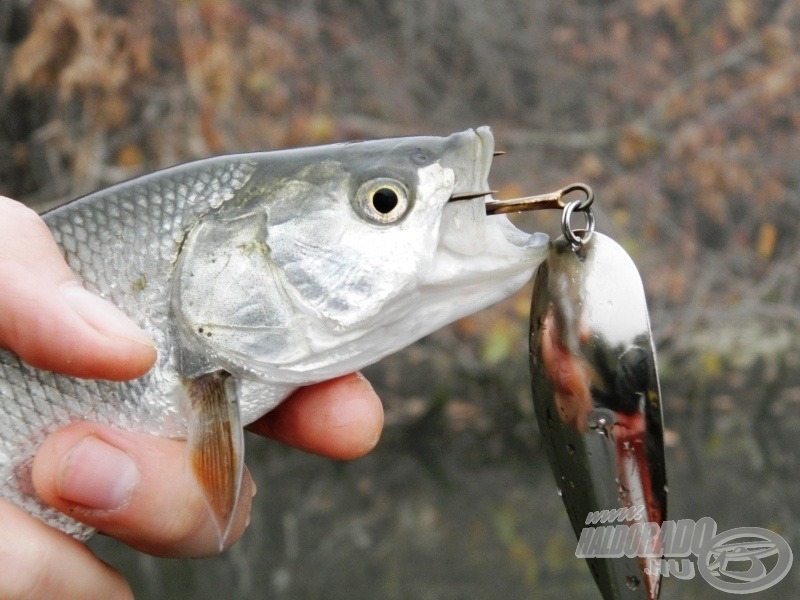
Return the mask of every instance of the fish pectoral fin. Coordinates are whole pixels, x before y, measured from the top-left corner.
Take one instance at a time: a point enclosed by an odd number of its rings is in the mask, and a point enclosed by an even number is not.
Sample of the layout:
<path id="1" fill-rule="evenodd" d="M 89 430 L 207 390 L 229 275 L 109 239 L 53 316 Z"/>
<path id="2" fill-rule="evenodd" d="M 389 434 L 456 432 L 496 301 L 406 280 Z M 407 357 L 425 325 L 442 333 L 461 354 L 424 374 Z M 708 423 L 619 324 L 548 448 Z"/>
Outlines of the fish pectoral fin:
<path id="1" fill-rule="evenodd" d="M 223 549 L 231 528 L 240 491 L 244 464 L 244 439 L 235 380 L 225 370 L 199 376 L 183 383 L 188 400 L 189 430 L 188 442 L 190 466 L 196 480 L 202 491 L 217 528 L 220 550 Z"/>

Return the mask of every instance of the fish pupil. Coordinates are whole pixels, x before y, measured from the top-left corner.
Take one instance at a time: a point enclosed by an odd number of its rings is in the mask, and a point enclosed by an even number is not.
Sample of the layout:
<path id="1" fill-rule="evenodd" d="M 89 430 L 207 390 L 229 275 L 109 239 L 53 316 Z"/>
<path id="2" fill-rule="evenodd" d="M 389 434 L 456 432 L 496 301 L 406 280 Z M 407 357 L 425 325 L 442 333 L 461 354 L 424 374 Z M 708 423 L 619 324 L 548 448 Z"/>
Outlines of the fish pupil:
<path id="1" fill-rule="evenodd" d="M 398 204 L 399 200 L 396 192 L 389 188 L 381 188 L 376 190 L 372 198 L 372 202 L 375 209 L 382 214 L 389 214 Z"/>

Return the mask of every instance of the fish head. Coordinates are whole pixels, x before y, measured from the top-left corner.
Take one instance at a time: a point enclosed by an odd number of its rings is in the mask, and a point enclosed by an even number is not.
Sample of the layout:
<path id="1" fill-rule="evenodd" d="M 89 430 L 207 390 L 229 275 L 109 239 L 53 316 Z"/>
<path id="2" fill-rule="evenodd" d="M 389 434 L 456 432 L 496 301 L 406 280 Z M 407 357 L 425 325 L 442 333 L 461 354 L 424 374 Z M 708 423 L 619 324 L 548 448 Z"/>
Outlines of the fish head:
<path id="1" fill-rule="evenodd" d="M 489 127 L 484 127 L 443 137 L 413 137 L 359 142 L 255 155 L 255 174 L 234 196 L 201 220 L 186 237 L 176 269 L 173 308 L 195 344 L 233 370 L 240 368 L 266 379 L 302 383 L 329 378 L 368 365 L 457 319 L 506 298 L 526 283 L 545 256 L 548 239 L 544 234 L 527 234 L 514 227 L 504 215 L 486 216 L 485 196 L 451 203 L 452 196 L 485 190 L 495 144 Z"/>

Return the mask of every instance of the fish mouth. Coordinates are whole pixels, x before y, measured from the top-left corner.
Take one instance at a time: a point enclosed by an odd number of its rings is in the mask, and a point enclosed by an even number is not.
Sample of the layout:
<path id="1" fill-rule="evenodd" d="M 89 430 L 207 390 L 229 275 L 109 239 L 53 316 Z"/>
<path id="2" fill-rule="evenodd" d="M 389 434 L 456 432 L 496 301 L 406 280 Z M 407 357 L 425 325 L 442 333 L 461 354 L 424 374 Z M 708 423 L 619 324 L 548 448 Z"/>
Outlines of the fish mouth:
<path id="1" fill-rule="evenodd" d="M 545 233 L 526 233 L 514 226 L 505 214 L 487 215 L 486 203 L 492 199 L 488 181 L 495 150 L 494 138 L 490 128 L 485 126 L 450 136 L 451 150 L 442 158 L 443 165 L 453 169 L 456 181 L 451 196 L 475 196 L 467 199 L 446 203 L 443 208 L 438 246 L 426 284 L 431 285 L 453 285 L 503 280 L 516 275 L 527 275 L 521 286 L 543 260 L 549 239 Z"/>

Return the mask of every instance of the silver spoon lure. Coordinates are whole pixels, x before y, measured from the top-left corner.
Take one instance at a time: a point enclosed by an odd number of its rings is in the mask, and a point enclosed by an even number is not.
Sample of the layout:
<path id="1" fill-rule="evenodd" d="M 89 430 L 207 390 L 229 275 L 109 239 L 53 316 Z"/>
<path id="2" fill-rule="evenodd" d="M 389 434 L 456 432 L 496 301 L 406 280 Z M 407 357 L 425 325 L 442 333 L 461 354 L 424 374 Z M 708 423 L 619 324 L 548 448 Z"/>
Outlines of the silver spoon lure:
<path id="1" fill-rule="evenodd" d="M 661 399 L 653 340 L 642 282 L 635 265 L 626 252 L 610 238 L 594 231 L 595 223 L 591 207 L 594 197 L 591 187 L 579 182 L 552 193 L 509 200 L 489 200 L 486 205 L 487 214 L 546 209 L 562 209 L 562 237 L 551 243 L 549 254 L 536 273 L 530 317 L 530 368 L 535 412 L 557 486 L 578 540 L 576 555 L 586 559 L 604 600 L 654 600 L 659 597 L 661 546 L 659 532 L 666 515 L 666 477 Z M 575 211 L 586 216 L 585 229 L 573 229 L 570 221 Z M 566 202 L 566 195 L 581 192 L 585 198 Z"/>

